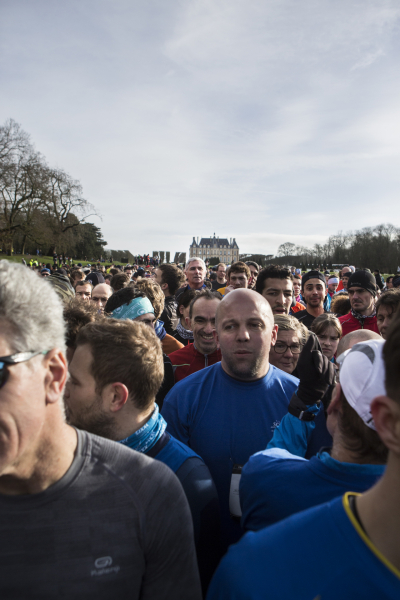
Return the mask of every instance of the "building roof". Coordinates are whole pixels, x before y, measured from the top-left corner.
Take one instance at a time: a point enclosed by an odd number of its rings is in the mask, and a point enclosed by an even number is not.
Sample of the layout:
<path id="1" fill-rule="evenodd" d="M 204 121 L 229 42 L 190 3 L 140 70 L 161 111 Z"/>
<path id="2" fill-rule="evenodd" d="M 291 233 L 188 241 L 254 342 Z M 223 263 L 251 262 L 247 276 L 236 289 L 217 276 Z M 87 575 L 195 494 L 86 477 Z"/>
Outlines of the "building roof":
<path id="1" fill-rule="evenodd" d="M 227 238 L 219 238 L 215 236 L 208 238 L 201 238 L 199 244 L 193 236 L 193 241 L 190 247 L 206 246 L 210 245 L 211 249 L 214 245 L 214 244 L 218 247 L 223 247 L 224 245 L 229 248 L 238 248 L 238 245 L 234 237 L 231 244 Z"/>

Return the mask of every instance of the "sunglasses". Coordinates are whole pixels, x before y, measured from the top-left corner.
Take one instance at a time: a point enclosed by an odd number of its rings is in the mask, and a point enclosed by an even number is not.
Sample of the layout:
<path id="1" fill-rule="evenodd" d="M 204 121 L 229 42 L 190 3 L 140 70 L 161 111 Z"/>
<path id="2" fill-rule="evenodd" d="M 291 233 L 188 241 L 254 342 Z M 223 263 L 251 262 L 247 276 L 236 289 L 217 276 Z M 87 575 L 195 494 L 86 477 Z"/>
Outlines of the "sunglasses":
<path id="1" fill-rule="evenodd" d="M 26 352 L 23 352 L 3 357 L 0 357 L 0 388 L 5 384 L 8 378 L 8 370 L 7 365 L 12 365 L 20 363 L 25 362 L 36 356 L 41 354 L 46 355 L 49 351 L 30 351 Z"/>

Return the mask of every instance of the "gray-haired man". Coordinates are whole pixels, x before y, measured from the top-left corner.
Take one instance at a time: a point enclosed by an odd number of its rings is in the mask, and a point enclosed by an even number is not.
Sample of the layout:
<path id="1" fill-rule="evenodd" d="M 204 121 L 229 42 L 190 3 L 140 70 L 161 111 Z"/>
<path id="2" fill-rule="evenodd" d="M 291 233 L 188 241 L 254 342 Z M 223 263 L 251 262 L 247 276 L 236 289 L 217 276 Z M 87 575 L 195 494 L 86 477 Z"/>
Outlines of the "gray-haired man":
<path id="1" fill-rule="evenodd" d="M 23 266 L 0 261 L 0 598 L 58 598 L 61 592 L 64 597 L 105 599 L 128 592 L 130 598 L 201 598 L 195 554 L 190 513 L 182 488 L 173 473 L 162 464 L 113 442 L 70 427 L 64 421 L 62 395 L 67 376 L 62 305 L 55 292 L 45 282 Z"/>

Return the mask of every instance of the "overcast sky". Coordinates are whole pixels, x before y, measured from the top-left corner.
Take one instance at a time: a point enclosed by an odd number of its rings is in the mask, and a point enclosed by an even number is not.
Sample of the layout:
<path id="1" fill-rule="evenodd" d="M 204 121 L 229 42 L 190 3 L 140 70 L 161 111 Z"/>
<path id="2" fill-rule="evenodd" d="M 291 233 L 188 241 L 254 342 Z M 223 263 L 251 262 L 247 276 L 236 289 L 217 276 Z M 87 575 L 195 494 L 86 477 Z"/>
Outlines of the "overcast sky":
<path id="1" fill-rule="evenodd" d="M 101 228 L 110 248 L 142 253 L 156 250 L 187 251 L 193 236 L 235 237 L 242 252 L 275 254 L 279 244 L 287 241 L 310 246 L 341 230 L 348 231 L 389 221 L 400 227 L 400 79 L 399 75 L 400 7 L 398 0 L 34 0 L 0 0 L 0 122 L 13 117 L 31 136 L 31 140 L 52 166 L 61 167 L 82 183 L 85 198 L 95 205 L 103 220 L 93 219 Z"/>

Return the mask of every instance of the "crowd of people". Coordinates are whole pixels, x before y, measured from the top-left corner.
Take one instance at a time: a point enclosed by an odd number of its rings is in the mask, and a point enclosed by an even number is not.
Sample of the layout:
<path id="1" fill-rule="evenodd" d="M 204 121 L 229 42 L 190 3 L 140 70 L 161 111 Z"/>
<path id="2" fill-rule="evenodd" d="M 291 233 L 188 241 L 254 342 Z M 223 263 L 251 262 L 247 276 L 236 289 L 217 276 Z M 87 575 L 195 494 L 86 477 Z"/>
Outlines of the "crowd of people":
<path id="1" fill-rule="evenodd" d="M 120 594 L 135 599 L 327 600 L 341 598 L 398 599 L 400 590 L 400 275 L 383 278 L 379 272 L 347 265 L 339 271 L 307 270 L 273 264 L 261 269 L 253 260 L 208 268 L 201 258 L 192 258 L 183 266 L 141 260 L 136 264 L 20 265 L 0 260 L 0 598 L 113 598 Z"/>

